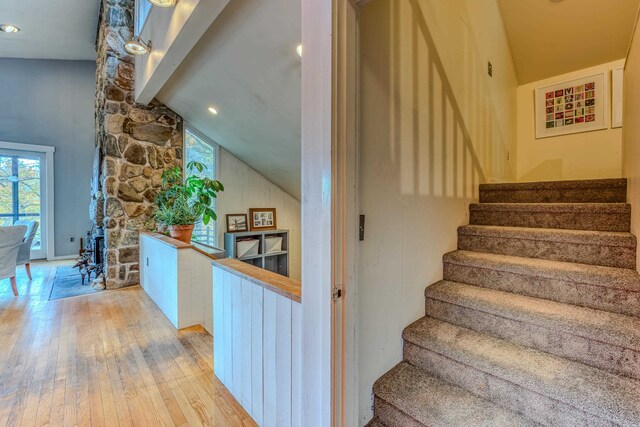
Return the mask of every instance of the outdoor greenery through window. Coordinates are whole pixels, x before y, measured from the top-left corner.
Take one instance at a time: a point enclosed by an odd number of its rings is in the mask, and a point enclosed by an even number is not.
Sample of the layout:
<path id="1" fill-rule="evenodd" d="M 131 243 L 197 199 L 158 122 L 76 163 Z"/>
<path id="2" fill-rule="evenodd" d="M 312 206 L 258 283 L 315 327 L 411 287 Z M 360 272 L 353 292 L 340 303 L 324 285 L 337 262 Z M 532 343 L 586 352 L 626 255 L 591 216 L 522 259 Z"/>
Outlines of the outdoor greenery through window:
<path id="1" fill-rule="evenodd" d="M 186 173 L 195 174 L 212 179 L 216 179 L 216 147 L 203 139 L 189 129 L 185 129 L 184 140 L 184 149 L 185 165 L 192 161 L 195 161 L 204 164 L 208 168 L 199 173 L 192 171 Z M 192 240 L 211 246 L 216 246 L 216 221 L 211 221 L 205 226 L 201 221 L 195 225 Z M 216 206 L 213 206 L 214 211 Z"/>
<path id="2" fill-rule="evenodd" d="M 35 220 L 40 222 L 41 195 L 40 159 L 5 153 L 0 153 L 0 226 L 9 226 L 20 220 Z M 40 227 L 33 241 L 33 248 L 40 249 Z"/>

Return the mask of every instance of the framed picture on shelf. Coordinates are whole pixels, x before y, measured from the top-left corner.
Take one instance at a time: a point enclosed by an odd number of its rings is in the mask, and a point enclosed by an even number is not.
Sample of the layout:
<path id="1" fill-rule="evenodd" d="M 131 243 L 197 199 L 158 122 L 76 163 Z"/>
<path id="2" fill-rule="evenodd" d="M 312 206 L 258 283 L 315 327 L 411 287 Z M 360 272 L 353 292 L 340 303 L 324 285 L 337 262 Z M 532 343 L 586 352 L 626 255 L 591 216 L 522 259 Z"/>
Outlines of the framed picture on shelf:
<path id="1" fill-rule="evenodd" d="M 605 129 L 608 125 L 609 112 L 608 108 L 609 100 L 609 94 L 605 72 L 595 75 L 535 89 L 535 111 L 536 139 L 563 135 Z"/>
<path id="2" fill-rule="evenodd" d="M 248 231 L 248 227 L 247 216 L 246 214 L 226 214 L 227 222 L 227 232 L 243 232 Z"/>
<path id="3" fill-rule="evenodd" d="M 276 208 L 252 208 L 249 213 L 250 227 L 250 231 L 259 230 L 272 230 L 277 229 L 276 214 Z"/>

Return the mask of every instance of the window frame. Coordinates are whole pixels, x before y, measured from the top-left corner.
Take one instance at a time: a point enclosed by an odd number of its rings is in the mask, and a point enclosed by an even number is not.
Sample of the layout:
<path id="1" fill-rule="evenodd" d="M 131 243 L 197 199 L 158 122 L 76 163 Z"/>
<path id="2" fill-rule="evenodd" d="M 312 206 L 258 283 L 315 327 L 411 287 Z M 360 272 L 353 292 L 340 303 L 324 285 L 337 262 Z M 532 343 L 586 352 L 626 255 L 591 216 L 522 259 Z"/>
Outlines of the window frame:
<path id="1" fill-rule="evenodd" d="M 139 36 L 142 32 L 146 23 L 148 22 L 153 6 L 151 3 L 146 0 L 135 0 L 134 21 L 134 35 Z"/>
<path id="2" fill-rule="evenodd" d="M 199 139 L 213 148 L 214 162 L 214 168 L 213 179 L 218 180 L 219 160 L 219 155 L 220 149 L 219 145 L 205 135 L 187 122 L 184 120 L 183 127 L 183 146 L 182 167 L 184 172 L 184 176 L 186 177 L 187 155 L 186 150 L 187 150 L 185 142 L 187 132 L 191 133 Z M 221 219 L 219 215 L 217 219 L 214 223 L 214 238 L 213 247 L 218 248 L 219 246 L 219 232 L 218 223 Z M 214 201 L 214 210 L 218 215 L 218 200 L 217 197 Z M 212 245 L 205 245 L 208 246 Z"/>

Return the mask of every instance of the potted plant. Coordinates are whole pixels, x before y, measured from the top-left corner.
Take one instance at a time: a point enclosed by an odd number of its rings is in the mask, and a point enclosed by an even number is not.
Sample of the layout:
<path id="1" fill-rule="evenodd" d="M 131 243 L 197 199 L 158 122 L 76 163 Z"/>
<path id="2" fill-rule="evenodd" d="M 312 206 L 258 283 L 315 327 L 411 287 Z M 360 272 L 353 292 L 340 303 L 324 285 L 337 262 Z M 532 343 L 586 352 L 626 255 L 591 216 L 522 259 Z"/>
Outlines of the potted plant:
<path id="1" fill-rule="evenodd" d="M 211 206 L 218 193 L 224 190 L 224 186 L 219 181 L 196 175 L 189 175 L 184 180 L 181 168 L 177 166 L 164 171 L 162 177 L 162 189 L 155 198 L 157 209 L 155 216 L 157 223 L 168 226 L 171 237 L 172 237 L 190 244 L 195 223 L 201 220 L 206 225 L 212 220 L 217 220 L 217 215 Z M 187 164 L 188 171 L 200 173 L 208 168 L 204 164 L 193 161 Z"/>

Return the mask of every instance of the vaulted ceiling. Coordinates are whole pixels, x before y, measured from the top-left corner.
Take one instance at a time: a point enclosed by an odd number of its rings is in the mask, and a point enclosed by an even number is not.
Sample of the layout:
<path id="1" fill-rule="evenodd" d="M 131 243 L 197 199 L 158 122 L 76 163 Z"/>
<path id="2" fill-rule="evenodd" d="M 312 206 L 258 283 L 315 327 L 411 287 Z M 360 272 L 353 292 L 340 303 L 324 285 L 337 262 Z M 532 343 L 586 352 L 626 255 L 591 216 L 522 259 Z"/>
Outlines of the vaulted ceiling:
<path id="1" fill-rule="evenodd" d="M 640 0 L 498 0 L 510 45 L 519 83 L 523 84 L 604 63 L 625 57 L 631 38 Z"/>
<path id="2" fill-rule="evenodd" d="M 300 0 L 233 0 L 226 7 L 188 55 L 156 97 L 178 113 L 190 124 L 294 197 L 300 200 L 301 168 L 301 131 L 300 127 L 301 83 L 301 60 L 295 50 L 301 39 Z M 207 109 L 212 105 L 219 115 L 212 115 Z"/>
<path id="3" fill-rule="evenodd" d="M 36 59 L 95 60 L 95 44 L 100 4 L 100 0 L 57 0 L 53 1 L 33 0 L 1 0 L 0 5 L 0 24 L 10 24 L 20 28 L 21 32 L 8 34 L 0 32 L 0 57 Z"/>

